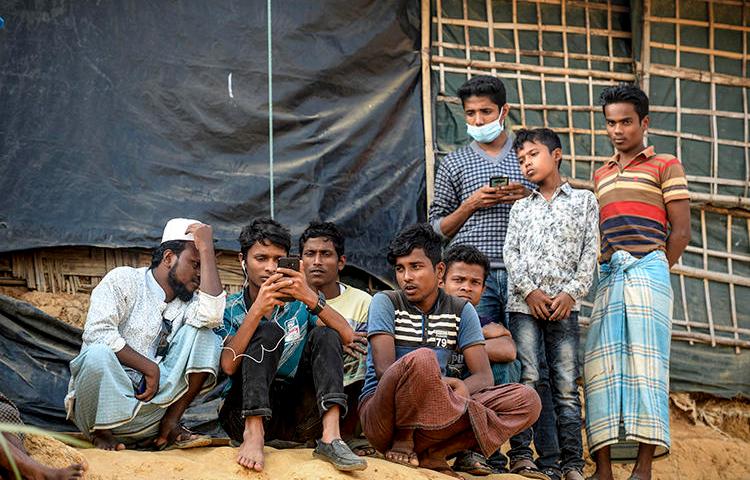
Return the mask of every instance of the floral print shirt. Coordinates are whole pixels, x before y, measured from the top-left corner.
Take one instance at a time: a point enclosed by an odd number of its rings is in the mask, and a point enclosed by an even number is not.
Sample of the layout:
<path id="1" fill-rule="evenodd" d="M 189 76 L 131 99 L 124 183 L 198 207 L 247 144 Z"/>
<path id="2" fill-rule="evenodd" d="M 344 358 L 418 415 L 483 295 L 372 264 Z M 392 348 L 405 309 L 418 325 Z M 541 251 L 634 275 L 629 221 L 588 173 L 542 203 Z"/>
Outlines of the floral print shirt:
<path id="1" fill-rule="evenodd" d="M 591 191 L 573 188 L 565 182 L 555 192 L 548 202 L 537 189 L 528 197 L 516 202 L 511 209 L 503 253 L 508 276 L 508 297 L 507 311 L 531 314 L 525 298 L 534 290 L 539 289 L 552 298 L 562 292 L 568 293 L 576 302 L 574 311 L 580 310 L 580 301 L 587 293 L 591 286 L 597 261 L 599 244 L 598 207 L 595 195 Z"/>

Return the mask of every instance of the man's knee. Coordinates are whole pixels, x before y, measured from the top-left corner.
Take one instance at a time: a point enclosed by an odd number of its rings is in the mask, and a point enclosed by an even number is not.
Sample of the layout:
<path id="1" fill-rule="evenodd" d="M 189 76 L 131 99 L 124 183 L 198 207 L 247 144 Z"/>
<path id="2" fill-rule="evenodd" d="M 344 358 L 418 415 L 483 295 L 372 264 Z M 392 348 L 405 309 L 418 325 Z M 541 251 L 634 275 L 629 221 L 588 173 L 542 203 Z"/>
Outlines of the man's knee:
<path id="1" fill-rule="evenodd" d="M 529 425 L 535 422 L 539 418 L 542 407 L 541 399 L 535 389 L 527 385 L 517 385 L 517 390 L 516 394 L 518 407 L 525 410 L 529 414 L 530 421 Z"/>
<path id="2" fill-rule="evenodd" d="M 115 363 L 118 367 L 121 367 L 114 351 L 109 346 L 102 344 L 92 344 L 85 348 L 85 355 L 81 369 L 86 371 L 86 376 L 98 377 L 110 370 Z"/>
<path id="3" fill-rule="evenodd" d="M 260 345 L 265 346 L 267 350 L 271 348 L 279 342 L 285 335 L 285 331 L 276 322 L 264 321 L 259 323 L 249 342 L 245 352 L 247 355 L 254 353 L 258 350 Z"/>
<path id="4" fill-rule="evenodd" d="M 435 352 L 428 348 L 420 348 L 403 356 L 402 361 L 409 367 L 421 371 L 426 371 L 437 366 L 438 370 L 439 368 Z"/>
<path id="5" fill-rule="evenodd" d="M 313 345 L 328 345 L 332 346 L 337 345 L 341 345 L 341 338 L 337 331 L 327 326 L 317 326 L 312 329 L 310 333 L 309 340 Z"/>

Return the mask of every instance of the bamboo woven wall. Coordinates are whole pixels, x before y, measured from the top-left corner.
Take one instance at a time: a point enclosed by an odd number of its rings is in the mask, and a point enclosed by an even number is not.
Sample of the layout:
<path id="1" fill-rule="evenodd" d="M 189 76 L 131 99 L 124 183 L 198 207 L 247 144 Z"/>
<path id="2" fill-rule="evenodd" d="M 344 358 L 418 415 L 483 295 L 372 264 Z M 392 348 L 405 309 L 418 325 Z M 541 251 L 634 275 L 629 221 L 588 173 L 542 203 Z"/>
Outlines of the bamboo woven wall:
<path id="1" fill-rule="evenodd" d="M 693 239 L 680 263 L 672 270 L 675 298 L 674 339 L 740 348 L 750 348 L 750 167 L 748 133 L 747 63 L 749 2 L 689 0 L 645 0 L 635 8 L 643 8 L 643 16 L 631 14 L 631 3 L 625 0 L 576 1 L 548 0 L 436 0 L 432 2 L 430 51 L 433 87 L 436 91 L 437 153 L 439 157 L 468 141 L 456 89 L 470 76 L 490 73 L 504 80 L 511 109 L 509 121 L 514 128 L 548 126 L 560 135 L 565 153 L 563 171 L 575 186 L 591 188 L 592 173 L 613 154 L 598 101 L 602 89 L 619 82 L 638 82 L 651 98 L 650 142 L 660 151 L 674 152 L 683 160 L 691 189 Z M 580 320 L 586 325 L 590 302 Z"/>
<path id="2" fill-rule="evenodd" d="M 61 247 L 0 254 L 0 286 L 18 286 L 43 292 L 60 293 L 90 293 L 108 271 L 121 266 L 141 267 L 150 265 L 151 252 L 143 249 L 115 249 L 92 247 Z M 217 263 L 222 283 L 227 291 L 233 292 L 241 290 L 244 278 L 235 252 L 218 252 Z"/>

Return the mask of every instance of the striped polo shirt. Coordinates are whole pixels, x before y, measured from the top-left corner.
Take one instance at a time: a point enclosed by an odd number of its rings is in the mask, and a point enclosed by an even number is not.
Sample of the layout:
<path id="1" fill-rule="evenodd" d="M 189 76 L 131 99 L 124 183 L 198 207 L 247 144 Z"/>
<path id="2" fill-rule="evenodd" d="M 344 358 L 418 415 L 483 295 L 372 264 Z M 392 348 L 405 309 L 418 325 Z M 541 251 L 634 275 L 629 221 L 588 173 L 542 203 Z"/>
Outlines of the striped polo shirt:
<path id="1" fill-rule="evenodd" d="M 374 296 L 370 305 L 368 320 L 368 338 L 382 334 L 390 335 L 394 338 L 395 361 L 418 348 L 429 348 L 434 352 L 443 376 L 453 352 L 463 352 L 466 348 L 484 343 L 484 338 L 476 311 L 472 305 L 465 300 L 445 294 L 442 290 L 438 290 L 438 297 L 429 312 L 422 312 L 408 300 L 404 293 L 400 291 L 379 292 Z M 369 343 L 365 379 L 360 396 L 360 400 L 374 392 L 379 382 L 375 370 L 372 343 Z"/>
<path id="2" fill-rule="evenodd" d="M 600 263 L 607 263 L 616 250 L 625 250 L 635 257 L 640 258 L 655 250 L 665 250 L 668 228 L 666 205 L 669 201 L 688 199 L 689 195 L 686 177 L 680 160 L 672 155 L 655 153 L 653 147 L 648 147 L 623 166 L 620 162 L 619 152 L 594 173 L 594 185 L 600 208 L 600 224 L 601 240 Z"/>

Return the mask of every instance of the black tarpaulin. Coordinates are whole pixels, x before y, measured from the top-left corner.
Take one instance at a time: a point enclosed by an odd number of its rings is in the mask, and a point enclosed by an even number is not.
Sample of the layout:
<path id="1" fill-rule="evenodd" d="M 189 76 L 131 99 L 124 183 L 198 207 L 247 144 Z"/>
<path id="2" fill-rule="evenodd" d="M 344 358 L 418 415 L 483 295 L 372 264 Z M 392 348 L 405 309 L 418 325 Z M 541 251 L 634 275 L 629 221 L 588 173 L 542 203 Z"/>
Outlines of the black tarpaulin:
<path id="1" fill-rule="evenodd" d="M 167 219 L 183 215 L 213 224 L 220 248 L 236 249 L 239 229 L 255 217 L 270 214 L 266 1 L 221 1 L 128 2 L 6 2 L 2 13 L 7 25 L 0 32 L 0 212 L 0 251 L 64 245 L 154 247 Z M 311 219 L 336 221 L 347 235 L 349 262 L 377 274 L 388 275 L 383 252 L 394 232 L 424 217 L 424 159 L 420 101 L 419 6 L 417 1 L 293 0 L 272 3 L 275 217 L 298 235 Z"/>
<path id="2" fill-rule="evenodd" d="M 82 330 L 68 325 L 25 302 L 0 295 L 0 391 L 16 404 L 25 423 L 51 430 L 72 432 L 79 429 L 67 419 L 63 401 L 67 393 L 70 377 L 69 362 L 80 352 Z M 187 426 L 201 432 L 219 436 L 225 436 L 218 423 L 219 396 L 225 383 L 220 383 L 216 388 L 195 400 L 182 419 Z"/>

